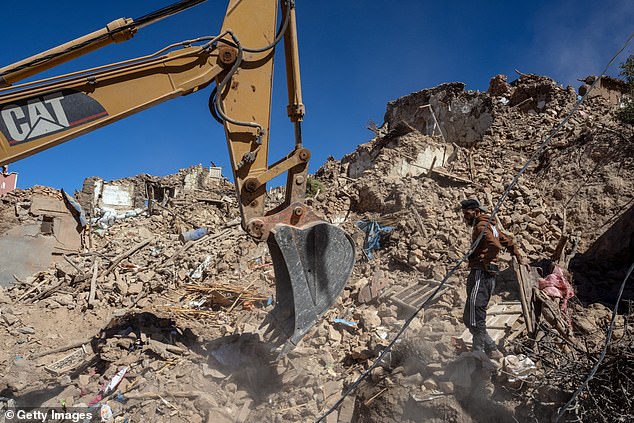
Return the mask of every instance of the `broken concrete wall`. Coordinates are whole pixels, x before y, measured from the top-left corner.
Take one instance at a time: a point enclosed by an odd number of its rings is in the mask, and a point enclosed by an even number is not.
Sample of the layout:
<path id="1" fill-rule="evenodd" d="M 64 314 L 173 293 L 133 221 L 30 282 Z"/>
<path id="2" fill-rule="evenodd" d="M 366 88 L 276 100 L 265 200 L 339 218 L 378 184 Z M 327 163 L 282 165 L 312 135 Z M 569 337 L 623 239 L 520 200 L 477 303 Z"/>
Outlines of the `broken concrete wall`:
<path id="1" fill-rule="evenodd" d="M 145 185 L 143 177 L 127 178 L 107 182 L 98 177 L 90 177 L 85 180 L 83 186 L 82 191 L 77 193 L 76 197 L 78 201 L 87 214 L 91 214 L 93 210 L 110 211 L 117 213 L 145 207 Z"/>
<path id="2" fill-rule="evenodd" d="M 100 209 L 109 209 L 117 211 L 122 211 L 129 210 L 134 208 L 134 202 L 135 188 L 134 184 L 126 181 L 109 182 L 107 183 L 102 181 L 101 183 L 97 183 L 95 191 L 96 196 L 95 200 Z"/>
<path id="3" fill-rule="evenodd" d="M 10 173 L 0 173 L 0 197 L 16 189 L 17 185 L 17 180 L 18 174 L 14 172 Z"/>
<path id="4" fill-rule="evenodd" d="M 564 88 L 548 77 L 529 74 L 523 74 L 516 80 L 511 83 L 511 91 L 508 106 L 512 108 L 514 107 L 526 113 L 541 113 L 559 106 L 563 106 L 567 103 L 574 103 L 576 100 L 576 93 L 572 87 Z"/>
<path id="5" fill-rule="evenodd" d="M 473 91 L 464 91 L 465 84 L 458 82 L 443 84 L 431 89 L 422 90 L 408 95 L 388 103 L 384 120 L 391 129 L 399 122 L 404 121 L 422 133 L 431 135 L 430 130 L 434 128 L 434 116 L 446 142 L 456 144 L 460 146 L 470 146 L 481 140 L 493 121 L 491 98 L 484 93 Z"/>
<path id="6" fill-rule="evenodd" d="M 94 206 L 95 190 L 95 186 L 97 182 L 100 178 L 93 176 L 84 179 L 83 185 L 81 191 L 75 191 L 75 198 L 79 203 L 86 213 L 91 214 Z"/>
<path id="7" fill-rule="evenodd" d="M 226 179 L 222 177 L 221 168 L 214 166 L 205 169 L 201 164 L 184 169 L 180 169 L 178 173 L 161 177 L 144 174 L 107 182 L 98 177 L 91 177 L 86 179 L 81 192 L 75 194 L 85 213 L 95 219 L 102 219 L 96 222 L 105 230 L 105 226 L 111 225 L 115 219 L 125 219 L 147 211 L 150 215 L 162 213 L 161 209 L 170 203 L 189 201 L 188 197 L 196 197 L 209 203 L 226 205 L 227 201 L 223 200 L 223 195 L 216 198 L 208 198 L 197 195 L 202 192 L 210 190 L 224 190 Z M 199 216 L 189 220 L 189 224 L 184 230 L 205 226 L 201 222 L 208 222 L 207 216 Z M 213 213 L 214 218 L 218 217 Z"/>
<path id="8" fill-rule="evenodd" d="M 36 217 L 40 223 L 40 234 L 47 236 L 51 236 L 55 239 L 53 253 L 60 254 L 78 252 L 81 247 L 81 239 L 80 235 L 82 230 L 77 221 L 67 206 L 63 199 L 39 193 L 35 193 L 31 199 L 30 214 Z"/>
<path id="9" fill-rule="evenodd" d="M 489 89 L 488 87 L 487 93 L 492 96 L 499 97 L 509 97 L 512 93 L 512 89 L 511 85 L 507 81 L 507 76 L 502 74 L 498 74 L 490 80 Z"/>
<path id="10" fill-rule="evenodd" d="M 452 155 L 454 148 L 450 145 L 436 145 L 430 144 L 424 149 L 416 154 L 413 161 L 408 160 L 408 158 L 413 156 L 405 157 L 399 161 L 398 167 L 393 168 L 388 176 L 397 176 L 404 177 L 408 175 L 414 176 L 418 176 L 429 171 L 432 167 L 443 166 Z"/>
<path id="11" fill-rule="evenodd" d="M 199 189 L 208 189 L 217 186 L 222 177 L 221 170 L 223 169 L 219 167 L 203 167 L 200 163 L 199 165 L 184 169 L 179 170 L 178 177 L 182 178 L 181 184 L 182 190 L 187 192 Z"/>
<path id="12" fill-rule="evenodd" d="M 18 280 L 26 280 L 26 278 L 40 271 L 46 270 L 51 265 L 51 256 L 55 243 L 55 239 L 50 236 L 43 236 L 40 232 L 40 225 L 36 224 L 29 224 L 15 227 L 0 236 L 0 251 L 2 252 L 0 256 L 0 287 L 7 287 L 13 284 Z"/>
<path id="13" fill-rule="evenodd" d="M 622 103 L 624 95 L 629 91 L 629 87 L 625 82 L 618 79 L 603 75 L 588 96 L 590 98 L 600 97 L 606 100 L 613 105 L 619 105 Z M 584 84 L 579 87 L 579 94 L 584 95 L 588 92 L 589 88 L 593 84 L 597 77 L 595 76 L 589 76 L 584 79 Z"/>
<path id="14" fill-rule="evenodd" d="M 24 280 L 35 273 L 47 269 L 55 259 L 54 255 L 59 257 L 63 254 L 77 253 L 81 247 L 81 228 L 58 191 L 49 188 L 39 187 L 32 190 L 19 201 L 15 202 L 14 213 L 18 214 L 18 219 L 12 219 L 14 226 L 6 231 L 2 231 L 0 237 L 0 286 L 9 286 L 17 280 Z"/>
<path id="15" fill-rule="evenodd" d="M 428 172 L 433 168 L 444 166 L 454 158 L 455 147 L 450 144 L 438 142 L 438 138 L 424 135 L 412 127 L 402 128 L 403 123 L 399 128 L 389 133 L 380 140 L 360 145 L 355 152 L 345 156 L 341 161 L 347 169 L 347 176 L 354 179 L 360 178 L 365 171 L 376 167 L 381 170 L 384 176 L 388 178 L 401 178 L 409 176 L 415 177 Z"/>

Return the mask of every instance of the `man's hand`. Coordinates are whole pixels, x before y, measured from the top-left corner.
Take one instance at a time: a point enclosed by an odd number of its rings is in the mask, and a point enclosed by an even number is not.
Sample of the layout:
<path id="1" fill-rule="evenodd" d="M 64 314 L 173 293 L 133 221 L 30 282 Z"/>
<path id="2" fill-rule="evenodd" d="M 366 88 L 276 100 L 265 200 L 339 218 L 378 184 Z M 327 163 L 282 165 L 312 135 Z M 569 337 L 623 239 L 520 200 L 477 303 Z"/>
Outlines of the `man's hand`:
<path id="1" fill-rule="evenodd" d="M 516 256 L 516 258 L 519 264 L 522 265 L 527 266 L 530 264 L 527 258 L 526 258 L 522 256 Z"/>

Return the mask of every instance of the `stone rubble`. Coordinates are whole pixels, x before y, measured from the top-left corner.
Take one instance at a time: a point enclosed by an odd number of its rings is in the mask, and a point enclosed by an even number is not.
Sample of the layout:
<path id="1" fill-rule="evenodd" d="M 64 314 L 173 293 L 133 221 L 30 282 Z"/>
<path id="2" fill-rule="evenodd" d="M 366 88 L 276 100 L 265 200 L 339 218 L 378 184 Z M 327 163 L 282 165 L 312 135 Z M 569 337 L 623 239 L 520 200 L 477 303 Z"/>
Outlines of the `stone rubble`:
<path id="1" fill-rule="evenodd" d="M 211 181 L 200 166 L 163 178 L 143 175 L 116 182 L 134 187 L 132 208 L 142 207 L 142 212 L 85 231 L 82 252 L 53 257 L 51 267 L 0 290 L 0 374 L 1 395 L 22 403 L 82 405 L 108 404 L 114 414 L 113 421 L 218 422 L 311 422 L 324 414 L 373 362 L 412 314 L 390 296 L 400 289 L 443 279 L 469 248 L 469 229 L 463 224 L 458 204 L 464 198 L 477 197 L 491 210 L 519 170 L 573 107 L 578 93 L 542 76 L 522 75 L 510 85 L 502 75 L 493 79 L 488 93 L 465 91 L 463 83 L 451 83 L 410 94 L 388 104 L 384 123 L 374 138 L 340 160 L 330 159 L 313 175 L 307 203 L 328 221 L 340 225 L 354 237 L 358 258 L 351 278 L 341 297 L 293 351 L 278 361 L 263 348 L 258 330 L 275 294 L 274 276 L 267 247 L 254 242 L 242 231 L 233 186 L 223 179 Z M 577 260 L 634 201 L 633 131 L 612 119 L 613 105 L 599 96 L 584 103 L 553 138 L 550 147 L 539 154 L 499 210 L 499 221 L 533 263 L 553 256 L 563 235 L 569 238 L 562 255 L 573 271 Z M 460 351 L 454 341 L 464 329 L 461 319 L 467 270 L 463 264 L 447 282 L 448 289 L 413 320 L 390 354 L 325 422 L 482 421 L 465 402 L 475 394 L 503 416 L 510 417 L 521 400 L 493 394 L 487 375 L 496 367 L 487 357 Z M 573 307 L 573 329 L 594 352 L 601 347 L 610 310 L 596 301 L 597 286 L 613 287 L 629 264 L 621 260 L 602 281 L 574 274 L 580 299 Z M 33 195 L 58 196 L 57 189 L 35 186 L 0 197 L 0 237 L 13 226 L 42 223 L 29 211 Z M 381 246 L 369 261 L 363 252 L 365 235 L 355 223 L 364 218 L 394 228 L 381 236 Z M 90 218 L 100 217 L 94 193 L 95 179 L 89 178 L 77 198 Z M 503 271 L 494 302 L 518 295 L 513 272 Z M 208 236 L 183 244 L 178 236 L 195 228 L 208 228 Z M 103 393 L 103 387 L 123 368 L 126 374 L 112 393 Z M 615 336 L 633 328 L 619 315 Z M 283 192 L 275 188 L 266 195 L 273 204 L 282 198 Z"/>

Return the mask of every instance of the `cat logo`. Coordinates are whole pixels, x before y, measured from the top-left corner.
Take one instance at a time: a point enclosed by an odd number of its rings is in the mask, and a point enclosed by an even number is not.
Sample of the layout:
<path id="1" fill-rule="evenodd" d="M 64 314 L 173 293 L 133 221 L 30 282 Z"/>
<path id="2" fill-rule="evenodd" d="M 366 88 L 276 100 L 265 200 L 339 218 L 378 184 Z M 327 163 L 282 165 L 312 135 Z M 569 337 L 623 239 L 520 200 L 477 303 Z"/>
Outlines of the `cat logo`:
<path id="1" fill-rule="evenodd" d="M 71 90 L 64 90 L 45 95 L 22 100 L 12 103 L 0 105 L 0 130 L 12 146 L 35 140 L 39 138 L 63 131 L 109 115 L 99 103 L 82 92 Z"/>

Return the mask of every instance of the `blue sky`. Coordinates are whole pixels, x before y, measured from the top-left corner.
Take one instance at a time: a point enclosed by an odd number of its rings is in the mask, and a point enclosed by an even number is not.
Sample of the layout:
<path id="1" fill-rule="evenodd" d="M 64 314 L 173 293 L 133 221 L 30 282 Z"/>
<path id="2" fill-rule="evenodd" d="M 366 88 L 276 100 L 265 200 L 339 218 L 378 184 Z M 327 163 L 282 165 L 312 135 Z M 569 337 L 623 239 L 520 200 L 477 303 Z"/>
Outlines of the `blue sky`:
<path id="1" fill-rule="evenodd" d="M 314 172 L 331 155 L 338 159 L 373 136 L 366 127 L 369 120 L 382 124 L 387 102 L 416 91 L 446 82 L 461 81 L 470 89 L 485 91 L 492 76 L 503 73 L 513 80 L 518 76 L 513 70 L 550 76 L 563 85 L 579 86 L 578 78 L 599 73 L 634 30 L 634 2 L 630 0 L 468 1 L 443 2 L 419 0 L 384 1 L 372 0 L 296 0 L 304 103 L 307 111 L 303 127 L 304 143 L 312 152 L 310 172 Z M 199 163 L 207 166 L 212 161 L 223 168 L 223 175 L 231 175 L 223 129 L 210 116 L 207 107 L 209 88 L 193 95 L 175 99 L 31 157 L 12 164 L 9 169 L 19 173 L 18 185 L 23 189 L 38 184 L 71 190 L 80 189 L 84 177 L 99 176 L 108 180 L 145 173 L 162 176 Z M 30 0 L 3 4 L 1 67 L 100 28 L 118 17 L 139 17 L 173 2 L 116 0 L 88 3 L 76 0 Z M 45 74 L 49 76 L 148 54 L 174 42 L 219 32 L 227 1 L 209 0 L 192 9 L 144 28 L 130 41 L 107 47 Z M 291 150 L 293 145 L 292 128 L 286 118 L 286 88 L 283 71 L 283 54 L 278 54 L 274 90 L 270 161 L 275 161 Z M 634 49 L 630 45 L 608 73 L 617 76 L 618 66 Z"/>

